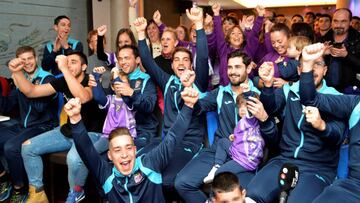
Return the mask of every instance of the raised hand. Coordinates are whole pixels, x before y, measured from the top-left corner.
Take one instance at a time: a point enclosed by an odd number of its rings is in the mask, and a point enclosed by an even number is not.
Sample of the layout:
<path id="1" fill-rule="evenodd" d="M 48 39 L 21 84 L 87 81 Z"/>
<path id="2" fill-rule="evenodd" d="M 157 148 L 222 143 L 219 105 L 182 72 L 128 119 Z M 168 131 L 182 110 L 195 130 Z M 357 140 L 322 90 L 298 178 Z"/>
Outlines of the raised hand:
<path id="1" fill-rule="evenodd" d="M 191 87 L 185 87 L 183 91 L 181 92 L 181 96 L 185 104 L 186 105 L 191 108 L 193 108 L 193 107 L 198 100 L 199 99 L 199 95 L 198 91 L 197 91 Z"/>
<path id="2" fill-rule="evenodd" d="M 250 87 L 249 87 L 248 83 L 241 83 L 240 85 L 240 89 L 241 87 L 243 94 L 245 92 L 249 92 L 250 91 Z"/>
<path id="3" fill-rule="evenodd" d="M 107 26 L 106 25 L 102 25 L 97 28 L 97 32 L 99 36 L 104 36 L 107 31 Z"/>
<path id="4" fill-rule="evenodd" d="M 133 24 L 134 24 L 135 28 L 138 33 L 143 32 L 145 33 L 146 28 L 147 24 L 147 22 L 145 18 L 144 17 L 140 17 L 138 18 L 137 18 Z"/>
<path id="5" fill-rule="evenodd" d="M 268 117 L 268 115 L 263 106 L 263 105 L 260 100 L 254 97 L 249 97 L 249 100 L 247 102 L 247 108 L 250 113 L 255 117 L 262 122 L 266 121 Z"/>
<path id="6" fill-rule="evenodd" d="M 69 48 L 68 39 L 68 35 L 67 35 L 64 33 L 60 33 L 58 36 L 59 42 L 62 48 L 67 49 Z"/>
<path id="7" fill-rule="evenodd" d="M 97 85 L 97 83 L 94 75 L 93 74 L 89 74 L 89 78 L 88 85 L 90 87 L 96 87 Z"/>
<path id="8" fill-rule="evenodd" d="M 267 19 L 264 24 L 265 24 L 265 33 L 271 32 L 270 31 L 270 30 L 274 24 L 275 23 L 273 23 L 269 20 Z"/>
<path id="9" fill-rule="evenodd" d="M 206 12 L 206 16 L 204 20 L 204 26 L 211 26 L 211 25 L 213 21 L 213 20 L 212 16 L 207 13 Z"/>
<path id="10" fill-rule="evenodd" d="M 97 73 L 102 74 L 105 72 L 106 72 L 106 68 L 102 66 L 98 67 L 95 67 L 93 70 L 93 72 Z"/>
<path id="11" fill-rule="evenodd" d="M 213 9 L 214 16 L 219 16 L 220 14 L 221 5 L 218 3 L 214 3 L 212 6 L 212 11 Z"/>
<path id="12" fill-rule="evenodd" d="M 194 23 L 202 23 L 203 21 L 203 14 L 202 9 L 197 7 L 194 7 L 189 10 L 190 9 L 186 9 L 186 14 L 189 19 Z"/>
<path id="13" fill-rule="evenodd" d="M 180 80 L 183 86 L 186 87 L 191 87 L 195 80 L 195 72 L 191 70 L 185 70 L 180 77 Z"/>
<path id="14" fill-rule="evenodd" d="M 274 66 L 272 62 L 264 62 L 260 67 L 258 72 L 260 77 L 263 81 L 265 86 L 267 87 L 271 87 L 274 77 Z"/>
<path id="15" fill-rule="evenodd" d="M 323 56 L 325 49 L 325 48 L 324 44 L 320 43 L 316 43 L 316 44 L 309 45 L 304 47 L 302 51 L 302 72 L 309 72 L 312 70 L 312 66 L 315 60 Z"/>
<path id="16" fill-rule="evenodd" d="M 69 117 L 71 123 L 74 124 L 80 121 L 81 119 L 81 113 L 80 115 L 81 107 L 81 103 L 79 98 L 71 98 L 64 106 L 64 110 L 67 114 Z"/>
<path id="17" fill-rule="evenodd" d="M 304 112 L 307 123 L 308 121 L 312 126 L 312 127 L 318 130 L 323 131 L 326 129 L 326 124 L 324 120 L 322 119 L 319 111 L 318 108 L 310 106 L 307 106 L 304 108 Z"/>
<path id="18" fill-rule="evenodd" d="M 115 82 L 114 86 L 115 92 L 117 95 L 128 96 L 132 96 L 134 92 L 134 91 L 130 86 L 128 83 L 124 82 Z"/>
<path id="19" fill-rule="evenodd" d="M 11 60 L 8 65 L 10 71 L 13 72 L 17 72 L 22 70 L 25 64 L 23 60 L 19 58 L 15 58 Z"/>
<path id="20" fill-rule="evenodd" d="M 64 55 L 58 55 L 55 59 L 55 61 L 57 64 L 60 71 L 63 72 L 66 68 L 67 70 L 68 65 L 68 61 L 66 56 Z"/>
<path id="21" fill-rule="evenodd" d="M 53 47 L 53 52 L 58 52 L 60 50 L 61 46 L 60 40 L 59 36 L 57 36 L 53 44 L 54 48 Z"/>
<path id="22" fill-rule="evenodd" d="M 153 19 L 158 26 L 160 26 L 162 23 L 161 18 L 161 14 L 159 10 L 156 10 L 153 15 Z"/>
<path id="23" fill-rule="evenodd" d="M 256 8 L 255 8 L 258 14 L 258 16 L 264 16 L 265 14 L 265 7 L 260 5 L 257 5 Z"/>

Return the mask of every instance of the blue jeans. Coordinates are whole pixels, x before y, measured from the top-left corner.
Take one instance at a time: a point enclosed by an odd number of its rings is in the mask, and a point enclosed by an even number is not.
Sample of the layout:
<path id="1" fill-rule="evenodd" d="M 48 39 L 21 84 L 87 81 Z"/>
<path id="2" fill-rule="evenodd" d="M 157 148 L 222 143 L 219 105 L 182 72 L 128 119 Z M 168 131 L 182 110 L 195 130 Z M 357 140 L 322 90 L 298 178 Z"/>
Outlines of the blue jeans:
<path id="1" fill-rule="evenodd" d="M 34 186 L 35 188 L 39 188 L 43 187 L 43 164 L 42 160 L 41 155 L 51 153 L 65 151 L 69 150 L 76 147 L 73 144 L 73 140 L 64 136 L 60 131 L 60 126 L 54 129 L 41 134 L 34 137 L 25 142 L 22 146 L 22 151 L 21 151 L 24 162 L 25 169 L 27 173 L 30 185 Z M 97 140 L 97 138 L 100 138 L 100 133 L 95 133 L 89 132 L 88 135 L 93 140 Z"/>
<path id="2" fill-rule="evenodd" d="M 73 146 L 70 150 L 67 155 L 68 175 L 68 179 L 70 187 L 71 190 L 75 187 L 73 186 L 84 186 L 89 172 L 87 168 L 81 159 L 76 149 L 75 145 L 73 145 Z M 95 149 L 100 153 L 104 152 L 108 150 L 108 145 L 109 143 L 107 138 L 95 135 L 97 133 L 90 133 L 92 132 L 88 133 L 91 139 L 94 144 Z M 95 134 L 93 135 L 95 136 L 91 135 L 91 134 Z"/>

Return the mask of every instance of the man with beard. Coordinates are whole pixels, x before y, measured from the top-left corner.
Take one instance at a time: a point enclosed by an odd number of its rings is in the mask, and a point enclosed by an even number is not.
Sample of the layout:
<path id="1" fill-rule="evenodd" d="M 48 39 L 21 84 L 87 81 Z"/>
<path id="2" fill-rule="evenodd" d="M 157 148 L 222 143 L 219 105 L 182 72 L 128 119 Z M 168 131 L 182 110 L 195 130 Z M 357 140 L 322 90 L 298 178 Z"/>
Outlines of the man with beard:
<path id="1" fill-rule="evenodd" d="M 28 195 L 26 186 L 24 183 L 26 179 L 26 175 L 21 154 L 21 146 L 24 141 L 44 132 L 52 129 L 58 125 L 57 110 L 57 97 L 53 94 L 45 97 L 37 98 L 29 98 L 16 88 L 11 91 L 9 96 L 7 97 L 0 96 L 0 106 L 1 112 L 6 112 L 14 108 L 19 108 L 20 116 L 20 122 L 2 129 L 0 133 L 0 145 L 1 153 L 6 159 L 10 175 L 6 171 L 2 163 L 0 163 L 0 201 L 4 201 L 10 197 L 10 202 L 25 202 Z M 37 61 L 35 51 L 32 47 L 26 46 L 17 49 L 16 53 L 16 57 L 9 62 L 9 68 L 20 67 L 22 71 L 20 73 L 29 83 L 36 84 L 48 84 L 54 77 L 37 65 Z M 15 84 L 20 83 L 15 79 Z"/>
<path id="2" fill-rule="evenodd" d="M 61 73 L 55 60 L 57 55 L 67 55 L 74 50 L 78 51 L 83 52 L 83 46 L 81 42 L 69 37 L 71 29 L 71 25 L 70 18 L 64 15 L 62 15 L 55 18 L 53 27 L 57 34 L 55 41 L 51 41 L 46 44 L 44 50 L 43 58 L 42 63 L 42 67 L 47 71 L 51 72 L 56 75 Z"/>
<path id="3" fill-rule="evenodd" d="M 351 27 L 350 28 L 350 23 L 352 18 L 352 14 L 350 10 L 345 8 L 341 8 L 336 10 L 333 16 L 332 25 L 332 29 L 325 36 L 321 38 L 320 42 L 330 42 L 331 46 L 329 48 L 325 53 L 326 55 L 325 60 L 329 67 L 328 73 L 325 77 L 329 85 L 335 87 L 339 91 L 344 91 L 347 93 L 355 93 L 359 94 L 360 82 L 356 77 L 357 74 L 360 73 L 360 33 Z"/>
<path id="4" fill-rule="evenodd" d="M 168 74 L 155 63 L 146 45 L 145 37 L 146 19 L 142 17 L 137 19 L 134 23 L 136 29 L 138 33 L 139 43 L 139 49 L 142 63 L 150 76 L 157 84 L 161 89 L 164 95 L 164 115 L 162 135 L 166 135 L 173 123 L 174 123 L 179 112 L 184 103 L 180 96 L 180 92 L 186 87 L 190 86 L 195 81 L 193 88 L 201 92 L 205 92 L 208 85 L 208 54 L 207 41 L 203 25 L 203 16 L 202 11 L 198 8 L 192 8 L 191 11 L 187 11 L 187 15 L 194 23 L 196 27 L 197 39 L 197 49 L 198 49 L 196 61 L 196 70 L 193 72 L 192 55 L 190 51 L 183 47 L 177 47 L 172 54 L 172 62 L 171 67 L 175 74 L 173 75 Z M 188 129 L 182 143 L 177 145 L 172 158 L 162 174 L 163 180 L 163 185 L 165 189 L 173 190 L 174 182 L 175 178 L 178 173 L 198 152 L 202 148 L 203 136 L 205 135 L 204 120 L 204 115 L 193 115 Z M 155 141 L 153 145 L 144 148 L 145 151 L 157 144 Z M 170 194 L 167 191 L 165 195 Z M 196 80 L 195 76 L 196 71 Z"/>
<path id="5" fill-rule="evenodd" d="M 89 136 L 93 142 L 101 138 L 102 126 L 105 116 L 105 112 L 99 109 L 97 103 L 92 98 L 92 93 L 91 89 L 88 85 L 89 76 L 85 72 L 87 65 L 87 57 L 81 52 L 68 53 L 68 56 L 61 55 L 57 56 L 56 61 L 60 70 L 63 74 L 63 77 L 57 78 L 46 84 L 32 84 L 25 78 L 21 71 L 21 66 L 9 66 L 11 71 L 20 91 L 28 97 L 35 98 L 47 96 L 61 92 L 65 100 L 75 97 L 79 97 L 82 104 L 81 114 Z M 57 127 L 52 130 L 45 132 L 25 141 L 22 146 L 21 151 L 29 182 L 29 196 L 28 203 L 47 203 L 48 201 L 44 191 L 43 178 L 43 163 L 40 155 L 50 153 L 70 150 L 72 151 L 76 150 L 73 144 L 71 129 L 69 121 L 61 126 Z M 79 202 L 84 196 L 84 192 L 72 191 L 73 193 L 77 192 Z M 68 177 L 69 181 L 73 180 L 78 174 L 69 173 Z"/>
<path id="6" fill-rule="evenodd" d="M 280 143 L 280 155 L 272 159 L 257 173 L 248 186 L 248 197 L 259 203 L 276 201 L 280 192 L 280 188 L 277 175 L 284 163 L 290 163 L 299 167 L 300 177 L 296 186 L 289 194 L 288 202 L 310 202 L 318 196 L 326 186 L 330 185 L 335 178 L 339 155 L 340 146 L 344 139 L 345 123 L 325 113 L 320 114 L 317 108 L 309 106 L 305 107 L 300 103 L 299 88 L 299 82 L 294 83 L 291 87 L 287 84 L 281 89 L 273 89 L 274 73 L 274 69 L 272 63 L 264 63 L 259 70 L 259 75 L 264 82 L 264 87 L 260 96 L 266 110 L 271 116 L 277 116 L 285 112 L 284 117 L 284 121 Z M 327 86 L 323 76 L 326 74 L 327 68 L 322 57 L 318 57 L 313 63 L 312 68 L 314 75 L 314 83 L 318 92 L 328 94 L 341 94 L 333 88 Z"/>
<path id="7" fill-rule="evenodd" d="M 251 91 L 259 92 L 248 77 L 248 75 L 252 69 L 250 65 L 251 59 L 244 53 L 238 50 L 230 54 L 228 60 L 228 67 L 227 72 L 230 83 L 226 86 L 222 86 L 210 92 L 202 99 L 198 102 L 196 108 L 200 108 L 201 112 L 208 111 L 217 111 L 218 115 L 218 128 L 215 134 L 216 135 L 214 143 L 209 149 L 204 150 L 195 158 L 190 161 L 178 175 L 175 182 L 175 187 L 185 202 L 205 202 L 207 198 L 205 194 L 201 190 L 203 180 L 208 174 L 214 165 L 215 161 L 215 154 L 217 146 L 217 140 L 221 138 L 228 138 L 234 131 L 235 126 L 238 122 L 239 118 L 237 111 L 238 108 L 235 100 L 237 96 L 243 92 L 241 84 L 246 84 Z M 250 112 L 259 120 L 260 126 L 261 134 L 266 142 L 276 141 L 276 131 L 275 122 L 271 119 L 269 119 L 260 101 L 256 98 L 250 97 L 247 106 Z M 243 185 L 245 188 L 249 180 L 255 175 L 255 170 L 238 174 Z"/>
<path id="8" fill-rule="evenodd" d="M 339 95 L 337 96 L 317 93 L 314 84 L 312 69 L 312 65 L 316 59 L 323 54 L 324 45 L 319 43 L 317 44 L 311 45 L 304 48 L 302 54 L 303 58 L 302 71 L 300 82 L 300 95 L 302 104 L 307 105 L 316 106 L 322 111 L 341 119 L 349 121 L 349 174 L 348 178 L 335 180 L 333 184 L 325 189 L 313 202 L 320 203 L 326 202 L 327 203 L 339 203 L 337 202 L 347 203 L 360 202 L 360 158 L 359 153 L 360 147 L 359 143 L 360 137 L 360 96 L 350 95 Z"/>

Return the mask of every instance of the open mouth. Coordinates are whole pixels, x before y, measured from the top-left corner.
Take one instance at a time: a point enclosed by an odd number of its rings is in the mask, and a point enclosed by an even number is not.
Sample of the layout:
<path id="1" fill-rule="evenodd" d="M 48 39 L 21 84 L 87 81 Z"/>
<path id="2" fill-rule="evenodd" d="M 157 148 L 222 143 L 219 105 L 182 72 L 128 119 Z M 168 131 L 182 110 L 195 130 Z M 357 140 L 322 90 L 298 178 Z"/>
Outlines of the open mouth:
<path id="1" fill-rule="evenodd" d="M 126 170 L 130 168 L 130 161 L 124 161 L 119 164 Z"/>
<path id="2" fill-rule="evenodd" d="M 178 67 L 178 73 L 181 74 L 185 71 L 185 67 Z"/>

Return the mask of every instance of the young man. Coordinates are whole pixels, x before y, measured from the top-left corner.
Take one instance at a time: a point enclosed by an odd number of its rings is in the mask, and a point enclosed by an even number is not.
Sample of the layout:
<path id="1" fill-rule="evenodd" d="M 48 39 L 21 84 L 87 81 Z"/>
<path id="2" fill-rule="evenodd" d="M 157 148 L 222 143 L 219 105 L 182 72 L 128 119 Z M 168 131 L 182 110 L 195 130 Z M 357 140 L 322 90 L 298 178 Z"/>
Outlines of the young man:
<path id="1" fill-rule="evenodd" d="M 279 155 L 271 160 L 257 173 L 248 186 L 248 196 L 257 202 L 271 202 L 277 199 L 280 191 L 280 187 L 278 183 L 278 177 L 273 174 L 278 174 L 281 168 L 284 163 L 291 163 L 298 166 L 301 174 L 297 185 L 289 194 L 288 202 L 310 202 L 318 196 L 326 186 L 328 186 L 335 179 L 339 153 L 339 148 L 344 139 L 345 124 L 340 120 L 325 114 L 320 115 L 319 110 L 313 107 L 308 107 L 304 108 L 300 102 L 299 91 L 299 82 L 295 83 L 291 86 L 287 84 L 280 88 L 276 89 L 273 87 L 274 75 L 274 70 L 273 63 L 265 63 L 259 68 L 259 75 L 264 82 L 265 86 L 262 90 L 260 98 L 267 112 L 273 116 L 284 116 L 284 121 L 281 138 L 279 146 L 281 151 Z M 340 94 L 333 88 L 327 86 L 323 78 L 326 73 L 327 68 L 322 57 L 318 57 L 315 61 L 312 67 L 314 72 L 314 82 L 318 92 L 330 94 Z"/>
<path id="2" fill-rule="evenodd" d="M 18 68 L 10 68 L 21 92 L 30 97 L 36 98 L 51 95 L 57 92 L 62 92 L 65 100 L 75 97 L 79 97 L 83 105 L 82 111 L 83 119 L 92 140 L 95 141 L 99 139 L 105 114 L 99 109 L 97 103 L 92 98 L 92 93 L 90 87 L 88 87 L 88 76 L 85 72 L 87 65 L 87 60 L 85 55 L 81 52 L 73 52 L 67 56 L 61 55 L 56 58 L 57 64 L 64 76 L 46 84 L 36 85 L 29 83 Z M 29 187 L 30 196 L 27 202 L 34 202 L 41 203 L 48 202 L 46 195 L 43 189 L 42 174 L 43 176 L 43 167 L 41 155 L 54 152 L 70 150 L 70 154 L 77 149 L 73 145 L 70 124 L 67 123 L 50 131 L 45 132 L 24 142 L 22 146 L 22 155 L 30 186 Z M 69 195 L 70 199 L 80 199 L 84 198 L 84 193 L 81 188 L 74 189 L 75 181 L 81 175 L 73 172 L 70 167 L 68 177 L 70 185 L 70 190 Z M 68 156 L 68 163 L 71 161 Z M 98 146 L 100 148 L 105 146 Z"/>
<path id="3" fill-rule="evenodd" d="M 212 183 L 212 190 L 213 196 L 211 199 L 211 203 L 229 203 L 227 202 L 236 203 L 249 203 L 254 202 L 250 199 L 246 197 L 246 190 L 241 187 L 240 182 L 237 176 L 234 174 L 230 172 L 222 172 L 215 176 L 215 177 Z"/>
<path id="4" fill-rule="evenodd" d="M 188 49 L 178 46 L 172 54 L 172 69 L 176 75 L 170 75 L 163 71 L 154 61 L 147 47 L 145 39 L 145 30 L 147 23 L 145 18 L 138 18 L 134 24 L 138 33 L 139 41 L 139 47 L 142 63 L 150 76 L 157 84 L 161 89 L 164 95 L 164 100 L 165 106 L 162 136 L 166 135 L 168 131 L 176 119 L 177 115 L 184 103 L 180 96 L 180 92 L 188 85 L 183 83 L 180 78 L 183 76 L 186 70 L 192 70 L 192 57 L 191 53 Z M 163 173 L 163 184 L 165 188 L 173 189 L 174 181 L 177 174 L 185 165 L 189 161 L 195 156 L 202 147 L 203 135 L 205 134 L 204 119 L 203 115 L 194 115 L 182 143 L 177 146 L 172 159 L 170 163 Z M 196 74 L 196 80 L 194 74 L 190 77 L 195 80 L 195 84 L 192 88 L 205 92 L 208 86 L 208 53 L 206 36 L 203 27 L 203 16 L 201 11 L 197 8 L 192 8 L 191 13 L 187 11 L 187 16 L 195 23 L 197 35 L 197 57 L 196 61 L 197 65 Z"/>
<path id="5" fill-rule="evenodd" d="M 83 53 L 83 46 L 81 42 L 77 40 L 70 38 L 69 35 L 71 30 L 71 26 L 70 17 L 62 15 L 55 18 L 53 28 L 57 34 L 56 38 L 53 42 L 49 42 L 45 45 L 42 63 L 42 67 L 47 71 L 51 72 L 56 75 L 61 73 L 55 60 L 58 55 L 67 55 L 71 52 L 75 50 Z"/>
<path id="6" fill-rule="evenodd" d="M 75 144 L 81 157 L 98 182 L 102 187 L 108 201 L 112 203 L 123 202 L 152 202 L 165 203 L 162 190 L 162 182 L 161 173 L 168 164 L 174 155 L 174 151 L 177 145 L 181 143 L 189 126 L 192 115 L 192 109 L 198 98 L 198 92 L 191 88 L 186 88 L 181 94 L 184 104 L 175 121 L 169 130 L 163 142 L 158 146 L 144 155 L 136 158 L 136 147 L 130 134 L 126 128 L 118 128 L 112 131 L 109 136 L 109 146 L 108 157 L 113 163 L 103 160 L 94 148 L 88 137 L 86 136 L 87 132 L 81 120 L 80 110 L 81 106 L 79 99 L 72 99 L 65 105 L 65 109 L 70 118 Z"/>
<path id="7" fill-rule="evenodd" d="M 300 94 L 302 103 L 307 106 L 316 106 L 323 112 L 344 120 L 349 120 L 349 178 L 336 180 L 332 185 L 327 187 L 313 202 L 320 203 L 324 202 L 331 203 L 343 202 L 345 203 L 360 202 L 360 162 L 359 151 L 360 149 L 358 144 L 360 140 L 360 96 L 348 95 L 330 95 L 317 93 L 314 84 L 314 78 L 312 70 L 312 67 L 318 57 L 322 56 L 324 49 L 324 45 L 319 43 L 318 44 L 310 45 L 304 48 L 302 54 L 303 60 L 302 67 L 302 73 L 300 79 Z"/>
<path id="8" fill-rule="evenodd" d="M 240 51 L 235 51 L 229 55 L 228 62 L 228 68 L 227 72 L 230 83 L 226 86 L 221 86 L 207 94 L 204 98 L 200 100 L 197 108 L 201 108 L 201 111 L 216 111 L 218 114 L 218 127 L 215 134 L 216 135 L 214 144 L 212 145 L 210 149 L 203 150 L 198 156 L 193 159 L 181 170 L 176 179 L 175 186 L 181 197 L 187 202 L 205 202 L 206 196 L 201 190 L 203 180 L 208 174 L 215 162 L 215 154 L 217 146 L 216 141 L 221 138 L 227 138 L 234 133 L 234 129 L 239 119 L 237 111 L 238 108 L 235 101 L 237 95 L 241 94 L 242 92 L 241 84 L 246 84 L 251 91 L 259 92 L 254 86 L 248 75 L 252 69 L 250 65 L 251 59 L 245 54 Z M 276 136 L 275 123 L 269 118 L 260 101 L 255 98 L 248 102 L 248 107 L 250 111 L 260 122 L 260 127 L 261 133 L 266 142 L 276 141 Z M 241 177 L 246 186 L 252 176 L 254 176 L 255 171 L 245 172 L 243 171 L 238 173 Z M 226 171 L 239 169 L 233 166 L 229 166 L 227 169 L 225 166 L 221 172 L 219 169 L 218 173 Z"/>
<path id="9" fill-rule="evenodd" d="M 0 96 L 0 108 L 2 113 L 10 110 L 14 107 L 19 108 L 20 114 L 20 122 L 14 125 L 1 129 L 0 134 L 0 144 L 1 154 L 5 155 L 11 177 L 9 175 L 5 170 L 4 166 L 0 163 L 0 201 L 5 201 L 11 194 L 10 201 L 13 202 L 25 202 L 27 198 L 28 194 L 26 185 L 24 183 L 26 179 L 26 175 L 21 154 L 21 146 L 24 141 L 44 132 L 51 130 L 58 125 L 57 106 L 57 98 L 56 94 L 50 95 L 46 97 L 36 98 L 29 98 L 17 89 L 13 89 L 8 97 Z M 14 68 L 18 68 L 22 71 L 18 73 L 23 75 L 29 83 L 36 84 L 45 84 L 50 82 L 54 77 L 37 65 L 37 60 L 35 50 L 31 47 L 25 46 L 17 49 L 16 53 L 16 57 L 9 62 L 10 69 Z M 15 84 L 19 83 L 15 80 Z"/>

